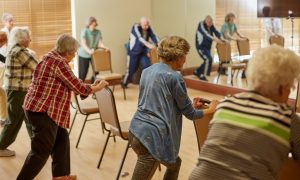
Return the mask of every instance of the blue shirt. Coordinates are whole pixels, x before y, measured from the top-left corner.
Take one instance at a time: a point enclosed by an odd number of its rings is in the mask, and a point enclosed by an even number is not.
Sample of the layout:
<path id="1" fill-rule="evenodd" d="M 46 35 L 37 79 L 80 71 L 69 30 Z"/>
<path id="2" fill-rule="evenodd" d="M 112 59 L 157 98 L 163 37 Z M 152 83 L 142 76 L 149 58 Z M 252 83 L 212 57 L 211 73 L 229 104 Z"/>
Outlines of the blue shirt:
<path id="1" fill-rule="evenodd" d="M 140 82 L 140 89 L 138 105 L 138 109 L 133 118 L 129 129 L 149 151 L 153 157 L 159 161 L 170 163 L 175 163 L 179 151 L 181 138 L 182 124 L 182 115 L 185 115 L 187 118 L 192 120 L 201 118 L 203 115 L 203 111 L 199 110 L 193 108 L 192 103 L 188 96 L 184 81 L 181 75 L 172 69 L 165 63 L 157 63 L 143 70 Z"/>
<path id="2" fill-rule="evenodd" d="M 219 38 L 220 38 L 221 35 L 220 34 L 216 29 L 214 25 L 210 26 L 212 27 L 207 27 L 207 24 L 206 26 L 205 21 L 199 22 L 196 34 L 196 48 L 199 49 L 204 49 L 202 48 L 208 49 L 210 50 L 211 48 L 214 36 L 214 35 Z"/>

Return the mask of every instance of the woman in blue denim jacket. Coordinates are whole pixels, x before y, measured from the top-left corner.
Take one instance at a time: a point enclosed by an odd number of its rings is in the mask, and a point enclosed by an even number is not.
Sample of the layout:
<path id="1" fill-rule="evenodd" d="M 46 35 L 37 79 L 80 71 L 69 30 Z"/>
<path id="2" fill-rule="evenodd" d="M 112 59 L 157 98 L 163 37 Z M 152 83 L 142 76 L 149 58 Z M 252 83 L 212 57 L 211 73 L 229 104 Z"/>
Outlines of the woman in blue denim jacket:
<path id="1" fill-rule="evenodd" d="M 185 39 L 175 36 L 170 36 L 161 41 L 158 48 L 158 55 L 161 61 L 144 70 L 141 77 L 139 98 L 137 111 L 132 120 L 130 127 L 129 140 L 133 149 L 138 156 L 137 162 L 132 179 L 151 179 L 160 162 L 168 168 L 163 179 L 177 179 L 180 168 L 181 160 L 178 155 L 179 151 L 181 137 L 182 123 L 182 115 L 191 120 L 199 119 L 204 115 L 214 112 L 218 101 L 212 101 L 210 108 L 206 110 L 198 110 L 202 105 L 201 98 L 195 98 L 193 102 L 189 99 L 183 78 L 177 71 L 181 70 L 186 60 L 186 56 L 190 48 L 189 44 Z"/>

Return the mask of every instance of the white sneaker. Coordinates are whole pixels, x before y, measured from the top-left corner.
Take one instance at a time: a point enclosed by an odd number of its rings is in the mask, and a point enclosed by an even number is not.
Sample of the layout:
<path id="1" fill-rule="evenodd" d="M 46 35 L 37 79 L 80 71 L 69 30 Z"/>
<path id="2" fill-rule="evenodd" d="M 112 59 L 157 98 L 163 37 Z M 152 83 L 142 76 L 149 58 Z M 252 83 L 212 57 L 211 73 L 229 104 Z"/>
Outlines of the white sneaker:
<path id="1" fill-rule="evenodd" d="M 0 150 L 0 157 L 6 157 L 15 156 L 15 151 L 14 151 L 7 149 L 3 149 L 5 150 Z"/>

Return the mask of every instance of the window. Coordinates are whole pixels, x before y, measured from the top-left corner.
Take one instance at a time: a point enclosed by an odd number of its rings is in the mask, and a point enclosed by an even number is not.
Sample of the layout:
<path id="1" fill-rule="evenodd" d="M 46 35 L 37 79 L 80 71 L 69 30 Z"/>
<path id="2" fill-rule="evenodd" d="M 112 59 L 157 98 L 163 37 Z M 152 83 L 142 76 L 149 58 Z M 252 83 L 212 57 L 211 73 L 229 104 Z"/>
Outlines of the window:
<path id="1" fill-rule="evenodd" d="M 55 42 L 57 38 L 60 34 L 65 33 L 71 34 L 72 30 L 71 13 L 71 4 L 70 0 L 0 0 L 0 13 L 1 17 L 4 12 L 11 13 L 14 17 L 14 26 L 28 26 L 31 32 L 31 37 L 32 41 L 30 47 L 30 48 L 35 51 L 40 58 L 42 56 L 54 47 Z"/>

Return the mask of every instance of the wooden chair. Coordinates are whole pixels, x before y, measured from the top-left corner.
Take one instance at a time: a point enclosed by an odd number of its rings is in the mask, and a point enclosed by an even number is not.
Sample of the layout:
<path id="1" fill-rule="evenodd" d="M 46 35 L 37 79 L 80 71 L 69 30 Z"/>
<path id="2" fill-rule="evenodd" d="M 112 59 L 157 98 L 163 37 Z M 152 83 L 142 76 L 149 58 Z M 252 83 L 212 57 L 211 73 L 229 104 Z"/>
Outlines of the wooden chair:
<path id="1" fill-rule="evenodd" d="M 198 146 L 199 154 L 201 150 L 201 149 L 207 137 L 209 129 L 209 125 L 210 121 L 213 117 L 213 113 L 212 115 L 205 116 L 198 120 L 195 120 L 193 121 L 195 129 L 197 142 Z M 300 164 L 296 161 L 290 157 L 289 157 L 287 161 L 284 164 L 279 174 L 277 179 L 280 180 L 298 180 L 300 176 L 300 170 L 299 172 L 300 167 Z"/>
<path id="2" fill-rule="evenodd" d="M 279 35 L 275 35 L 277 36 L 271 36 L 269 40 L 270 44 L 276 44 L 280 46 L 284 47 L 284 37 Z"/>
<path id="3" fill-rule="evenodd" d="M 239 54 L 239 56 L 250 55 L 250 44 L 249 39 L 244 39 L 242 40 L 238 40 L 237 42 L 237 46 Z"/>
<path id="4" fill-rule="evenodd" d="M 113 73 L 111 65 L 111 52 L 103 49 L 97 49 L 92 56 L 92 60 L 94 75 L 95 79 L 101 79 L 105 80 L 109 82 L 109 85 L 112 85 L 114 90 L 114 86 L 117 85 L 121 85 L 123 90 L 124 98 L 126 101 L 126 94 L 125 89 L 122 85 L 123 81 L 122 82 L 123 76 L 123 75 L 115 73 Z"/>
<path id="5" fill-rule="evenodd" d="M 216 46 L 217 52 L 219 59 L 219 68 L 223 68 L 229 70 L 227 69 L 231 68 L 231 73 L 230 71 L 232 77 L 231 80 L 231 84 L 233 87 L 233 74 L 234 76 L 236 69 L 238 74 L 239 70 L 245 70 L 246 66 L 246 64 L 245 63 L 237 62 L 233 62 L 231 58 L 231 48 L 230 43 L 226 42 L 224 43 L 218 43 Z M 220 71 L 218 72 L 217 83 L 218 83 L 219 78 L 221 74 L 220 75 Z"/>
<path id="6" fill-rule="evenodd" d="M 128 142 L 120 165 L 116 179 L 119 179 L 122 169 L 128 150 L 130 146 L 128 139 L 128 135 L 130 123 L 130 121 L 120 122 L 118 116 L 113 93 L 111 89 L 109 88 L 104 88 L 104 89 L 95 93 L 97 102 L 98 104 L 99 111 L 102 119 L 104 129 L 108 132 L 108 133 L 102 152 L 98 163 L 97 168 L 100 168 L 101 163 L 110 137 L 118 136 L 122 139 Z M 107 125 L 111 127 L 109 129 L 105 126 Z"/>
<path id="7" fill-rule="evenodd" d="M 100 114 L 97 103 L 94 101 L 86 101 L 86 100 L 79 103 L 79 102 L 78 98 L 76 94 L 72 92 L 71 99 L 71 104 L 72 106 L 75 110 L 75 114 L 72 121 L 69 132 L 69 136 L 70 135 L 75 121 L 76 119 L 77 114 L 81 114 L 86 116 L 85 117 L 83 125 L 81 129 L 79 137 L 76 144 L 76 148 L 78 148 L 79 143 L 84 129 L 87 121 L 97 120 L 100 119 L 101 123 L 102 132 L 104 133 L 103 124 L 101 120 Z M 89 116 L 94 114 L 99 114 L 99 118 L 96 118 L 88 119 Z"/>
<path id="8" fill-rule="evenodd" d="M 157 52 L 157 48 L 153 48 L 152 50 L 151 48 L 149 55 L 150 53 L 150 59 L 152 64 L 158 63 L 159 61 L 158 55 Z"/>

